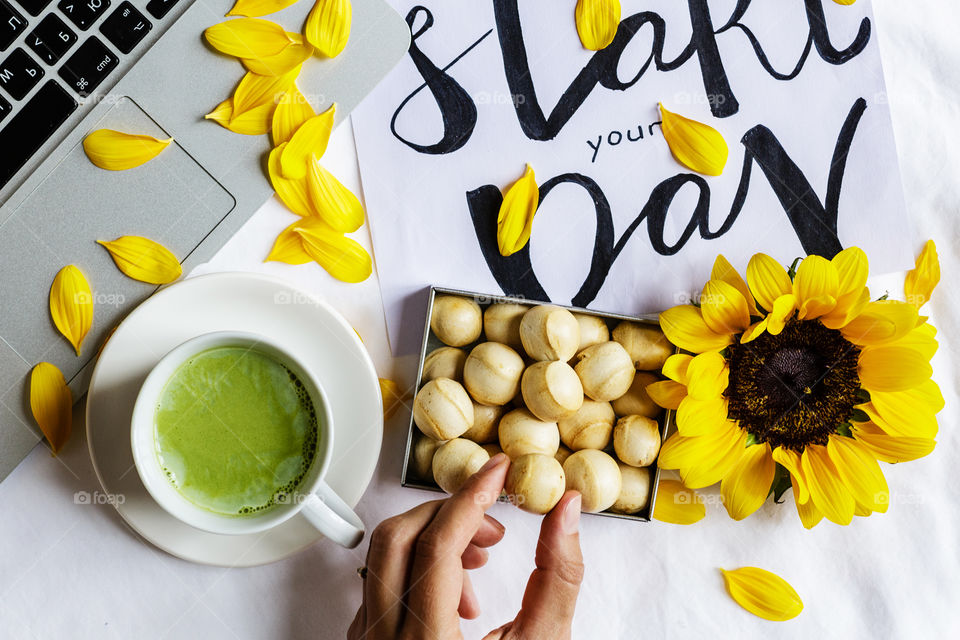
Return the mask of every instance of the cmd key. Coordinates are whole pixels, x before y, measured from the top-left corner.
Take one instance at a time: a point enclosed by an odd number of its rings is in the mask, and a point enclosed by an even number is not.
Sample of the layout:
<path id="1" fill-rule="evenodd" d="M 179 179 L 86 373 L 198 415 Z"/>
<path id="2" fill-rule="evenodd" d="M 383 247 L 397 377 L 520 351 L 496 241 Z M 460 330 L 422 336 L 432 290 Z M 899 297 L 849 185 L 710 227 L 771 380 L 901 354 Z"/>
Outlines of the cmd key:
<path id="1" fill-rule="evenodd" d="M 23 49 L 18 47 L 0 64 L 0 86 L 16 100 L 22 100 L 44 75 L 42 67 L 29 56 Z"/>
<path id="2" fill-rule="evenodd" d="M 60 69 L 58 73 L 71 88 L 83 97 L 89 96 L 118 64 L 118 57 L 114 54 L 95 36 L 91 36 L 80 46 Z"/>
<path id="3" fill-rule="evenodd" d="M 146 35 L 152 28 L 151 23 L 129 2 L 125 1 L 100 25 L 100 31 L 121 53 L 128 54 Z"/>
<path id="4" fill-rule="evenodd" d="M 16 39 L 20 33 L 26 29 L 27 24 L 25 18 L 4 0 L 0 0 L 0 51 L 6 50 Z"/>
<path id="5" fill-rule="evenodd" d="M 99 17 L 105 13 L 110 4 L 110 0 L 60 0 L 57 6 L 78 28 L 84 31 L 88 29 Z"/>

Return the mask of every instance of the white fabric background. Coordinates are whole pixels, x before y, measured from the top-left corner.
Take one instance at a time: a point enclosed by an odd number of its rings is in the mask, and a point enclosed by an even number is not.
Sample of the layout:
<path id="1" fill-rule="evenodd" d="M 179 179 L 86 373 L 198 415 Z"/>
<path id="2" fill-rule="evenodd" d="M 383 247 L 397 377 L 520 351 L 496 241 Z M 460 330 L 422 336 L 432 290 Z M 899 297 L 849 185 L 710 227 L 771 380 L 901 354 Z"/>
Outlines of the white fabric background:
<path id="1" fill-rule="evenodd" d="M 949 0 L 912 3 L 874 1 L 909 209 L 914 221 L 914 248 L 929 236 L 938 240 L 945 278 L 928 310 L 940 330 L 940 350 L 933 365 L 946 399 L 937 451 L 918 462 L 883 467 L 891 488 L 891 509 L 843 528 L 825 522 L 809 533 L 800 527 L 788 494 L 786 505 L 768 505 L 741 524 L 729 520 L 719 504 L 709 504 L 707 519 L 691 527 L 584 517 L 581 537 L 587 570 L 575 621 L 574 638 L 699 637 L 876 638 L 947 637 L 960 626 L 960 545 L 960 517 L 954 497 L 958 462 L 956 352 L 960 325 L 952 314 L 960 302 L 953 287 L 960 260 L 957 253 L 960 149 L 960 43 L 954 35 L 960 8 Z M 130 532 L 109 505 L 74 505 L 74 492 L 99 489 L 87 453 L 79 408 L 74 436 L 58 460 L 39 446 L 0 487 L 0 638 L 342 638 L 360 600 L 360 583 L 353 570 L 362 564 L 365 547 L 347 552 L 323 541 L 294 557 L 267 567 L 234 570 L 196 566 L 157 551 Z M 338 307 L 362 334 L 382 374 L 411 382 L 414 362 L 389 359 L 377 282 L 340 286 L 315 266 L 295 267 L 259 263 L 275 236 L 292 217 L 271 201 L 204 270 L 245 270 L 275 273 L 316 291 Z M 505 540 L 493 550 L 488 567 L 473 573 L 483 612 L 479 621 L 464 624 L 466 637 L 477 637 L 515 615 L 532 561 L 539 519 L 499 504 L 492 511 L 508 527 Z M 804 599 L 805 611 L 793 622 L 769 623 L 742 611 L 726 596 L 717 567 L 729 568 L 753 564 L 778 572 L 792 583 Z M 400 414 L 388 425 L 380 467 L 358 510 L 369 526 L 434 495 L 398 487 L 407 416 Z M 324 160 L 350 187 L 359 189 L 351 131 L 341 126 Z M 873 290 L 899 295 L 902 278 L 890 278 Z"/>

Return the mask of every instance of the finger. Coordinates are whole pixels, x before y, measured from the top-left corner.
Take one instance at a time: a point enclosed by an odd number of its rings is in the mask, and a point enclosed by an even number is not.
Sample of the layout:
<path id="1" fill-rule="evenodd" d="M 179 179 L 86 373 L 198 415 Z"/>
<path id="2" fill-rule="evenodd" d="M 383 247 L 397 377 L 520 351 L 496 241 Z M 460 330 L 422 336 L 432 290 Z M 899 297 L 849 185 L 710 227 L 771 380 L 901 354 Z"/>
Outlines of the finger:
<path id="1" fill-rule="evenodd" d="M 415 636 L 444 634 L 459 628 L 459 620 L 456 614 L 459 605 L 462 576 L 461 556 L 478 530 L 487 521 L 484 517 L 486 509 L 496 501 L 502 491 L 509 465 L 509 459 L 504 454 L 497 454 L 466 482 L 460 490 L 445 502 L 431 522 L 418 539 L 415 547 L 411 581 L 412 586 L 408 602 L 412 615 L 406 616 L 404 626 Z"/>
<path id="2" fill-rule="evenodd" d="M 462 586 L 460 602 L 458 608 L 458 613 L 461 618 L 473 620 L 480 616 L 479 602 L 477 598 L 468 574 L 465 570 L 462 575 Z"/>
<path id="3" fill-rule="evenodd" d="M 505 528 L 498 520 L 485 513 L 483 523 L 471 541 L 471 543 L 479 547 L 491 547 L 501 541 L 505 532 Z"/>
<path id="4" fill-rule="evenodd" d="M 520 611 L 516 619 L 514 627 L 520 637 L 569 638 L 576 602 L 583 576 L 584 569 L 578 531 L 581 503 L 580 493 L 568 491 L 557 505 L 543 520 L 535 558 L 535 568 L 527 584 Z"/>
<path id="5" fill-rule="evenodd" d="M 485 549 L 469 544 L 461 557 L 462 568 L 466 570 L 474 570 L 480 568 L 486 564 L 489 554 Z"/>
<path id="6" fill-rule="evenodd" d="M 506 637 L 508 633 L 511 629 L 514 623 L 513 620 L 488 633 L 482 640 L 501 640 Z"/>

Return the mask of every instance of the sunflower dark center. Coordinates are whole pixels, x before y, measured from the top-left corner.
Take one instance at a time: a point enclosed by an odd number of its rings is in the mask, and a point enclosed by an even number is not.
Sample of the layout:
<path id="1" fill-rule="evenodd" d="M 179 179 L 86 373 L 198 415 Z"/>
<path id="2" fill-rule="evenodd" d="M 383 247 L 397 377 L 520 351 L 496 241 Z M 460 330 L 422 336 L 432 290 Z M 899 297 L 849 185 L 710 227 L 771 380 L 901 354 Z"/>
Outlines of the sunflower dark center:
<path id="1" fill-rule="evenodd" d="M 826 444 L 828 436 L 849 419 L 857 399 L 859 384 L 857 369 L 859 349 L 844 339 L 839 331 L 828 329 L 817 321 L 790 321 L 779 335 L 765 333 L 754 341 L 729 347 L 730 377 L 727 395 L 729 402 L 729 415 L 760 442 L 769 442 L 772 447 L 782 446 L 799 451 L 807 444 Z"/>

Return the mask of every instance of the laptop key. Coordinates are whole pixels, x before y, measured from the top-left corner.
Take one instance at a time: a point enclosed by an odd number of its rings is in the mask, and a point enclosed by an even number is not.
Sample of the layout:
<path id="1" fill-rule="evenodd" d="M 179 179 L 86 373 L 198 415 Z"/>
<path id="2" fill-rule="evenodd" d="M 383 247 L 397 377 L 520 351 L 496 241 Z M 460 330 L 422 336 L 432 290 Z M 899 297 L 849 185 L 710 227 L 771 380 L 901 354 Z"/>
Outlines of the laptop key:
<path id="1" fill-rule="evenodd" d="M 55 14 L 51 13 L 46 16 L 26 38 L 26 43 L 34 52 L 38 56 L 48 64 L 55 64 L 77 40 L 77 35 Z"/>
<path id="2" fill-rule="evenodd" d="M 16 0 L 18 4 L 32 16 L 37 17 L 49 4 L 52 0 Z"/>
<path id="3" fill-rule="evenodd" d="M 8 102 L 0 95 L 0 123 L 10 113 L 12 109 L 12 105 Z"/>
<path id="4" fill-rule="evenodd" d="M 54 80 L 48 80 L 23 107 L 0 131 L 0 149 L 4 149 L 0 156 L 0 187 L 4 186 L 53 133 L 58 128 L 62 125 L 78 106 L 76 101 L 61 87 Z"/>
<path id="5" fill-rule="evenodd" d="M 153 25 L 129 2 L 125 1 L 100 25 L 100 31 L 120 52 L 126 54 L 130 53 L 151 29 Z"/>
<path id="6" fill-rule="evenodd" d="M 110 0 L 60 0 L 57 6 L 80 30 L 86 31 L 110 6 Z"/>
<path id="7" fill-rule="evenodd" d="M 0 0 L 0 51 L 6 50 L 16 39 L 20 33 L 26 29 L 27 24 L 25 18 L 4 0 Z"/>
<path id="8" fill-rule="evenodd" d="M 161 19 L 177 4 L 178 0 L 150 0 L 146 7 L 147 11 L 156 19 Z"/>
<path id="9" fill-rule="evenodd" d="M 18 47 L 0 65 L 0 84 L 15 100 L 22 100 L 44 75 L 43 68 L 28 55 L 23 49 Z"/>
<path id="10" fill-rule="evenodd" d="M 60 69 L 58 73 L 80 96 L 85 97 L 92 93 L 118 64 L 118 57 L 114 54 L 95 36 L 91 36 L 80 46 Z"/>

